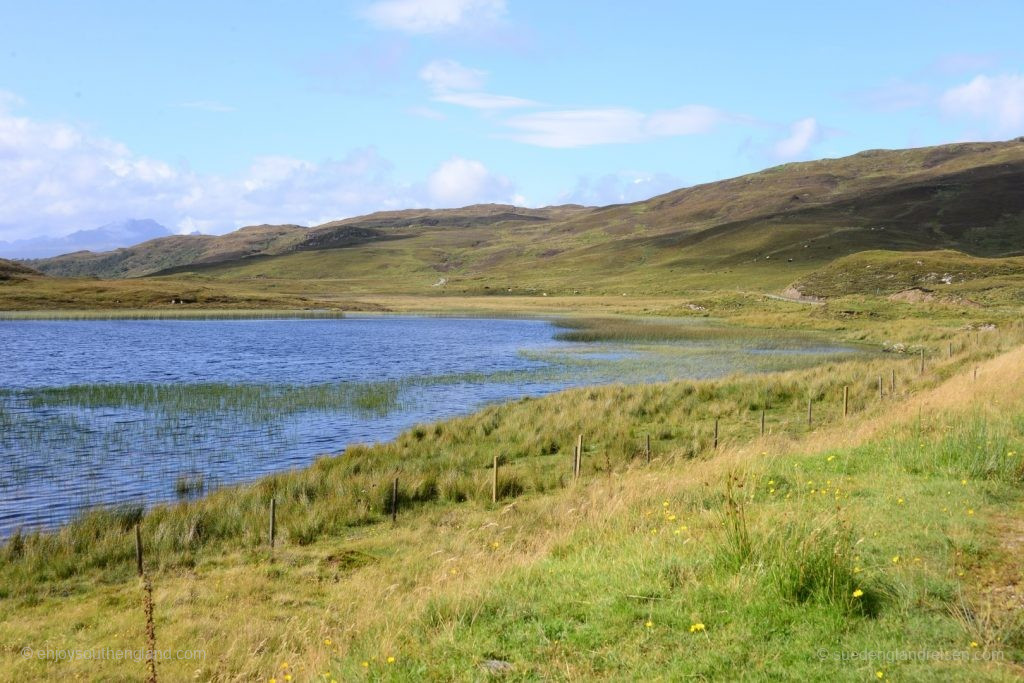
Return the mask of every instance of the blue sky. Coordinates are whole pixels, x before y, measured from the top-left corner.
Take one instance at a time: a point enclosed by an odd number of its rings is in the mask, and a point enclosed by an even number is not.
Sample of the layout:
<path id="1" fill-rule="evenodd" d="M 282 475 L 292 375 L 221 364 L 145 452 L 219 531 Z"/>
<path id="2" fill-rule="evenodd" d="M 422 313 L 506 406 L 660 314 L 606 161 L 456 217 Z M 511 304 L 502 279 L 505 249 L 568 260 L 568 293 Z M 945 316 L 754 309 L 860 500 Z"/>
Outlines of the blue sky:
<path id="1" fill-rule="evenodd" d="M 175 231 L 221 232 L 262 222 L 316 223 L 387 208 L 441 207 L 496 200 L 536 206 L 568 202 L 602 204 L 639 199 L 685 185 L 733 176 L 787 161 L 845 155 L 869 148 L 895 148 L 1024 135 L 1024 2 L 912 2 L 543 2 L 520 0 L 335 0 L 331 2 L 13 2 L 5 0 L 0 25 L 0 241 L 63 234 L 126 218 L 154 218 Z"/>

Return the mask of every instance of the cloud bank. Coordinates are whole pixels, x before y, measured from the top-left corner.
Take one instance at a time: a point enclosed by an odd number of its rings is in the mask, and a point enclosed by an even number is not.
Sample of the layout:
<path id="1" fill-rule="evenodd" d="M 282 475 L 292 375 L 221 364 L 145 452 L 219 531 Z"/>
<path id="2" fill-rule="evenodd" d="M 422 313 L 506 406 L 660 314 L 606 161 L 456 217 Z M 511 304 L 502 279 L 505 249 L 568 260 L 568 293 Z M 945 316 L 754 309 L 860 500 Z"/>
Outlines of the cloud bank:
<path id="1" fill-rule="evenodd" d="M 280 156 L 258 157 L 242 172 L 234 176 L 205 174 L 135 153 L 126 146 L 65 123 L 33 120 L 13 113 L 21 101 L 11 93 L 0 93 L 0 241 L 63 235 L 130 217 L 151 218 L 179 232 L 223 233 L 253 223 L 296 223 L 309 225 L 384 209 L 419 207 L 440 207 L 479 202 L 510 202 L 517 198 L 512 181 L 493 173 L 480 162 L 456 157 L 442 163 L 426 178 L 410 182 L 397 179 L 393 165 L 372 147 L 352 149 L 344 157 L 316 162 Z"/>

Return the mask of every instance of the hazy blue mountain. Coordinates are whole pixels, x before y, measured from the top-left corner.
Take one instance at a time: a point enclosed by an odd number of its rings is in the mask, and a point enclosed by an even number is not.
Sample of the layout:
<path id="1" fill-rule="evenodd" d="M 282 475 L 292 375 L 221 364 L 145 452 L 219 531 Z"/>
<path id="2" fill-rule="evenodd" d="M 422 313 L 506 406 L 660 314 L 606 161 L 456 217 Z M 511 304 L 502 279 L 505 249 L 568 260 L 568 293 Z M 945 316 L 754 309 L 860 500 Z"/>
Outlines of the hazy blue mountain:
<path id="1" fill-rule="evenodd" d="M 122 247 L 126 247 L 157 238 L 175 234 L 152 219 L 127 219 L 122 221 L 114 222 L 93 229 L 77 231 L 62 237 L 51 237 L 47 236 L 4 242 L 0 241 L 0 257 L 12 259 L 26 259 L 43 258 L 85 250 L 95 252 L 108 251 Z"/>

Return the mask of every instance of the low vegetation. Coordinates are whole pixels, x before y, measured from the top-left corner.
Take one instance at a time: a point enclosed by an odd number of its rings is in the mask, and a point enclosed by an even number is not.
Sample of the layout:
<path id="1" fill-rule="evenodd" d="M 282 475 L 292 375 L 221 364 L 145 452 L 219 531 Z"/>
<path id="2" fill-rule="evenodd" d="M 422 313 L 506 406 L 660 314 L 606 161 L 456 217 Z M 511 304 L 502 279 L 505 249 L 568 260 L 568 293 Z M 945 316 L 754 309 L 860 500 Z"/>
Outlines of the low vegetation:
<path id="1" fill-rule="evenodd" d="M 207 648 L 207 660 L 161 663 L 161 676 L 218 680 L 476 679 L 492 670 L 513 678 L 729 677 L 862 680 L 866 678 L 1010 680 L 1024 656 L 1024 627 L 1015 603 L 1024 452 L 1024 406 L 1014 389 L 1024 378 L 1024 354 L 1020 326 L 984 335 L 955 337 L 952 358 L 930 353 L 924 374 L 915 355 L 853 359 L 812 369 L 710 381 L 588 388 L 488 408 L 472 416 L 411 429 L 389 444 L 350 448 L 344 455 L 178 505 L 96 511 L 52 534 L 17 534 L 4 545 L 0 573 L 0 633 L 5 643 L 86 646 L 93 643 L 145 644 L 142 594 L 135 582 L 132 530 L 139 523 L 154 594 L 157 637 L 161 646 Z M 145 665 L 26 662 L 14 649 L 4 656 L 4 669 L 26 677 L 61 672 L 137 679 Z M 960 653 L 970 660 L 841 661 L 842 652 L 917 652 Z M 584 434 L 582 477 L 572 480 L 569 454 L 577 434 Z M 277 547 L 268 548 L 267 529 L 270 500 L 277 501 Z M 493 458 L 499 458 L 498 505 L 490 503 Z M 398 524 L 390 524 L 392 483 L 398 477 Z M 897 370 L 896 392 L 885 382 L 880 399 L 876 379 Z M 850 416 L 842 418 L 842 387 L 850 386 Z M 714 420 L 719 420 L 720 443 L 714 448 Z"/>

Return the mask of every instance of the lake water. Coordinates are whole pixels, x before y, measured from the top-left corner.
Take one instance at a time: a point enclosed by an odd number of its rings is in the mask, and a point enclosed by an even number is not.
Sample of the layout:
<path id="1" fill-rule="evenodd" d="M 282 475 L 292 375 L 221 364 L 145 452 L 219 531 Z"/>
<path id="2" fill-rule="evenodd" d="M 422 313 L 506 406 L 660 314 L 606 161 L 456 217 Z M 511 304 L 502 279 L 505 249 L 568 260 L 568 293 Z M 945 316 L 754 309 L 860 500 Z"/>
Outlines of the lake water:
<path id="1" fill-rule="evenodd" d="M 409 426 L 469 412 L 484 404 L 525 395 L 540 395 L 576 385 L 719 375 L 739 370 L 764 368 L 764 355 L 818 357 L 845 349 L 798 342 L 784 351 L 748 343 L 732 349 L 709 349 L 695 343 L 688 354 L 665 353 L 613 344 L 575 344 L 554 339 L 558 328 L 543 320 L 392 317 L 352 317 L 322 320 L 189 321 L 0 321 L 0 538 L 19 528 L 53 527 L 93 505 L 169 501 L 185 495 L 180 482 L 202 482 L 205 490 L 308 464 L 320 454 L 341 452 L 348 444 L 389 440 Z"/>

